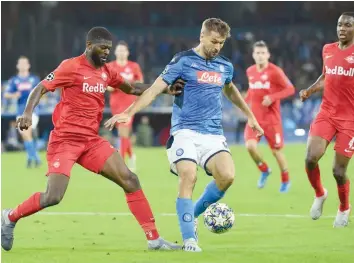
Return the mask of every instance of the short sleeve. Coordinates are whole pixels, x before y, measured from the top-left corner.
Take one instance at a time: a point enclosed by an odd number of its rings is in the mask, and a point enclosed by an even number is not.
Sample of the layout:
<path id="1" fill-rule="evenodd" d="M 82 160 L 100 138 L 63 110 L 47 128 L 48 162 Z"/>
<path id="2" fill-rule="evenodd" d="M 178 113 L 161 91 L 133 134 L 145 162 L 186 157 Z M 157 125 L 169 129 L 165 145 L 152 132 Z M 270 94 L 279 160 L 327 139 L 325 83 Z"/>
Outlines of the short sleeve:
<path id="1" fill-rule="evenodd" d="M 113 66 L 107 65 L 108 74 L 109 74 L 108 86 L 109 86 L 115 89 L 119 89 L 119 86 L 125 82 L 125 81 L 122 76 L 121 76 L 119 71 L 114 68 Z"/>
<path id="2" fill-rule="evenodd" d="M 49 91 L 55 91 L 55 89 L 59 88 L 63 88 L 71 86 L 74 80 L 74 73 L 76 69 L 74 67 L 72 63 L 70 63 L 70 60 L 64 60 L 60 65 L 43 80 L 42 80 L 41 84 Z"/>
<path id="3" fill-rule="evenodd" d="M 234 77 L 234 68 L 232 64 L 230 63 L 229 67 L 228 68 L 228 72 L 227 70 L 226 75 L 225 84 L 230 84 L 232 81 Z"/>
<path id="4" fill-rule="evenodd" d="M 176 80 L 180 77 L 182 76 L 183 62 L 182 56 L 177 54 L 178 55 L 175 55 L 169 64 L 165 67 L 164 71 L 160 75 L 165 82 L 169 85 L 171 85 Z"/>
<path id="5" fill-rule="evenodd" d="M 14 93 L 18 91 L 17 89 L 17 85 L 15 83 L 14 78 L 11 78 L 8 82 L 6 90 L 7 93 Z"/>

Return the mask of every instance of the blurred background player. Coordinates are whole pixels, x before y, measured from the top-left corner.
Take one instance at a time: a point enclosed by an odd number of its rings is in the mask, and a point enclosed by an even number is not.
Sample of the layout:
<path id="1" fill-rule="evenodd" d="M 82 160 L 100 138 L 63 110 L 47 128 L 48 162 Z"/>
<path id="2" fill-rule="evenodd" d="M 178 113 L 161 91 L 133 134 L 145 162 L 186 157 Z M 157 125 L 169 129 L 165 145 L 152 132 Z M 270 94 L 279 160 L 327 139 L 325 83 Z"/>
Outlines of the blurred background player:
<path id="1" fill-rule="evenodd" d="M 176 207 L 182 238 L 184 243 L 183 250 L 189 252 L 202 252 L 198 244 L 196 229 L 197 223 L 195 219 L 204 212 L 207 207 L 221 199 L 233 182 L 235 169 L 233 160 L 225 138 L 223 134 L 222 119 L 222 105 L 221 100 L 223 91 L 231 102 L 240 108 L 248 118 L 248 124 L 261 135 L 263 131 L 232 81 L 234 69 L 232 63 L 226 58 L 219 54 L 226 40 L 230 35 L 230 26 L 225 22 L 216 18 L 209 18 L 203 22 L 200 34 L 200 42 L 198 46 L 192 49 L 176 54 L 160 76 L 148 90 L 144 92 L 131 107 L 122 114 L 113 116 L 105 125 L 112 129 L 116 122 L 128 122 L 131 116 L 148 105 L 173 82 L 180 78 L 186 81 L 186 85 L 181 95 L 176 96 L 174 101 L 171 124 L 170 138 L 167 144 L 167 152 L 171 172 L 179 176 L 178 196 L 176 202 Z M 209 176 L 213 176 L 213 180 L 207 185 L 204 192 L 194 205 L 192 199 L 193 191 L 197 178 L 197 165 L 203 168 Z"/>
<path id="2" fill-rule="evenodd" d="M 335 138 L 335 156 L 333 164 L 333 175 L 336 180 L 340 205 L 333 226 L 336 227 L 344 227 L 348 225 L 350 212 L 351 208 L 349 198 L 350 182 L 346 173 L 349 162 L 354 152 L 354 12 L 348 12 L 342 14 L 339 18 L 337 24 L 337 30 L 338 42 L 327 44 L 323 47 L 322 57 L 323 61 L 323 70 L 322 74 L 314 84 L 307 89 L 300 91 L 300 97 L 303 102 L 313 94 L 319 91 L 324 90 L 320 111 L 311 125 L 307 146 L 306 163 L 306 171 L 310 182 L 315 191 L 315 199 L 310 210 L 310 214 L 313 220 L 319 219 L 322 214 L 323 209 L 323 205 L 328 195 L 328 191 L 321 185 L 320 171 L 318 163 L 321 158 L 324 154 L 329 143 Z"/>
<path id="3" fill-rule="evenodd" d="M 129 49 L 128 44 L 124 41 L 120 41 L 115 48 L 115 52 L 116 60 L 109 63 L 113 68 L 119 72 L 123 78 L 132 83 L 143 83 L 144 81 L 143 75 L 140 66 L 135 62 L 128 60 L 129 54 Z M 127 154 L 129 158 L 128 166 L 133 172 L 136 168 L 136 156 L 133 152 L 131 139 L 133 123 L 134 116 L 132 116 L 128 123 L 117 123 L 117 126 L 119 134 L 119 139 L 120 153 L 124 161 Z M 112 115 L 118 114 L 124 112 L 136 99 L 136 95 L 127 94 L 120 90 L 109 88 L 109 91 L 111 91 L 110 98 L 110 106 Z"/>
<path id="4" fill-rule="evenodd" d="M 17 116 L 21 116 L 24 111 L 26 104 L 28 98 L 31 91 L 36 87 L 40 80 L 38 77 L 30 73 L 30 67 L 31 67 L 29 59 L 24 56 L 20 56 L 17 62 L 17 66 L 18 74 L 10 79 L 8 83 L 8 87 L 5 92 L 4 97 L 8 99 L 13 99 L 17 100 Z M 39 117 L 36 109 L 32 116 L 32 126 L 27 130 L 19 131 L 23 140 L 25 149 L 27 153 L 27 167 L 29 168 L 34 164 L 37 168 L 41 163 L 40 158 L 37 152 L 36 146 L 33 139 L 33 132 L 37 127 L 39 121 Z"/>
<path id="5" fill-rule="evenodd" d="M 269 62 L 270 54 L 267 46 L 264 41 L 259 41 L 254 44 L 253 49 L 253 57 L 255 64 L 248 68 L 246 72 L 249 84 L 249 88 L 247 93 L 246 100 L 251 106 L 252 110 L 264 131 L 264 135 L 278 163 L 281 173 L 281 181 L 280 192 L 284 193 L 288 191 L 290 186 L 288 167 L 286 159 L 282 151 L 284 143 L 280 109 L 280 100 L 289 97 L 295 93 L 295 88 L 284 73 L 282 69 L 272 63 Z M 246 126 L 244 134 L 247 150 L 261 172 L 261 175 L 258 181 L 258 187 L 263 188 L 271 171 L 267 164 L 264 160 L 257 147 L 260 137 L 256 137 L 256 132 L 252 130 L 249 126 Z"/>

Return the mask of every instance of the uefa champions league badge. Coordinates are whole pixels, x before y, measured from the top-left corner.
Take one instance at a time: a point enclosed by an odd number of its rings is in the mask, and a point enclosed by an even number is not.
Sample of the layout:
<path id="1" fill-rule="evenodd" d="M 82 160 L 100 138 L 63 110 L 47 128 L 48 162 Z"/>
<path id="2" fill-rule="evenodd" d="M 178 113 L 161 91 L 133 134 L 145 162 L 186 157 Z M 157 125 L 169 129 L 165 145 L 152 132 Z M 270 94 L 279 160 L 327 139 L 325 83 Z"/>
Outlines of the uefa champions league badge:
<path id="1" fill-rule="evenodd" d="M 176 155 L 179 156 L 183 155 L 184 151 L 182 148 L 180 148 L 176 150 Z"/>

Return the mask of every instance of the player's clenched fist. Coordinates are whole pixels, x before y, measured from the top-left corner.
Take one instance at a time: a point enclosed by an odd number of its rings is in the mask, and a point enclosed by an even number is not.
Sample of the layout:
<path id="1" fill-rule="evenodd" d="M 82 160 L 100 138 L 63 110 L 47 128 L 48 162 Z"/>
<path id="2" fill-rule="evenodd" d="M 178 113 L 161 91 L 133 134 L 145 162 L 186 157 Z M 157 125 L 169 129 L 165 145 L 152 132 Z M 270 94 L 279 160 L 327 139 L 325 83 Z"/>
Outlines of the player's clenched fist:
<path id="1" fill-rule="evenodd" d="M 305 89 L 303 91 L 302 89 L 299 93 L 300 99 L 302 102 L 308 99 L 310 96 L 311 95 L 309 91 Z"/>
<path id="2" fill-rule="evenodd" d="M 248 124 L 252 129 L 253 130 L 257 132 L 257 136 L 259 137 L 263 136 L 264 132 L 264 130 L 262 129 L 257 121 L 258 120 L 253 119 L 249 119 L 248 122 Z"/>
<path id="3" fill-rule="evenodd" d="M 117 114 L 112 117 L 107 121 L 105 122 L 104 126 L 110 130 L 112 130 L 114 127 L 116 123 L 125 123 L 129 122 L 130 118 L 131 118 L 128 114 L 122 113 L 121 114 Z"/>
<path id="4" fill-rule="evenodd" d="M 183 89 L 185 85 L 185 81 L 181 79 L 177 79 L 172 85 L 168 87 L 168 94 L 173 95 L 178 95 L 182 93 L 182 89 Z"/>
<path id="5" fill-rule="evenodd" d="M 32 114 L 30 115 L 24 113 L 24 114 L 18 117 L 16 121 L 17 126 L 21 131 L 23 130 L 27 130 L 32 124 Z"/>

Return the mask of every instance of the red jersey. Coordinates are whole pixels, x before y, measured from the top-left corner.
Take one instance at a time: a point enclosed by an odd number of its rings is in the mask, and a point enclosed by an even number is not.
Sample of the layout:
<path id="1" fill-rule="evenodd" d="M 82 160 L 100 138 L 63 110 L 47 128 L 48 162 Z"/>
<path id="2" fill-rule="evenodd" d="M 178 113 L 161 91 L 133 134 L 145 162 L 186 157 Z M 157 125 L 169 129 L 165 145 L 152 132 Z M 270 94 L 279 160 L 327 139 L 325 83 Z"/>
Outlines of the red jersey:
<path id="1" fill-rule="evenodd" d="M 344 121 L 353 128 L 354 126 L 354 44 L 343 50 L 338 47 L 338 43 L 333 43 L 327 44 L 323 47 L 323 73 L 325 76 L 323 100 L 321 106 L 321 111 L 325 112 L 330 117 L 335 120 Z"/>
<path id="2" fill-rule="evenodd" d="M 102 119 L 105 99 L 104 96 L 107 86 L 118 88 L 124 81 L 120 74 L 105 65 L 101 68 L 97 69 L 91 65 L 84 54 L 81 56 L 65 60 L 51 73 L 41 83 L 48 91 L 53 91 L 57 88 L 62 88 L 61 98 L 54 111 L 52 117 L 55 132 L 58 136 L 65 135 L 71 135 L 78 134 L 79 136 L 86 135 L 98 135 L 99 126 Z"/>
<path id="3" fill-rule="evenodd" d="M 128 61 L 126 65 L 122 66 L 115 61 L 113 61 L 108 64 L 116 71 L 119 72 L 124 79 L 131 83 L 138 82 L 143 82 L 143 75 L 140 66 L 136 62 Z M 120 113 L 127 109 L 136 99 L 136 95 L 127 94 L 120 90 L 117 90 L 110 93 L 110 105 L 111 109 L 114 114 Z"/>
<path id="4" fill-rule="evenodd" d="M 270 62 L 266 68 L 259 72 L 257 69 L 256 65 L 249 67 L 246 72 L 249 84 L 249 88 L 247 93 L 246 100 L 250 105 L 251 109 L 259 123 L 265 125 L 272 125 L 281 123 L 280 104 L 280 100 L 292 95 L 296 92 L 294 87 L 281 68 L 271 63 Z M 268 95 L 274 103 L 267 107 L 262 105 L 263 97 Z"/>

